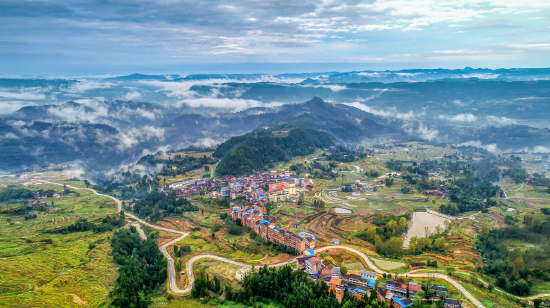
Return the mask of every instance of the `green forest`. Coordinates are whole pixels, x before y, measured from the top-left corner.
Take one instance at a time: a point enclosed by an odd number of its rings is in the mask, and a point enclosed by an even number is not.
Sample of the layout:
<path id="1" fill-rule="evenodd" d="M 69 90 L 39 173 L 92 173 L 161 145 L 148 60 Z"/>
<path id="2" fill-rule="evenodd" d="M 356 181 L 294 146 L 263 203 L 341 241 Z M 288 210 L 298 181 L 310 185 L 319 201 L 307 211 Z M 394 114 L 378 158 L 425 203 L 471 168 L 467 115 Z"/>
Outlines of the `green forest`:
<path id="1" fill-rule="evenodd" d="M 147 240 L 142 240 L 135 229 L 132 225 L 129 229 L 121 229 L 115 232 L 111 242 L 113 249 L 113 257 L 115 261 L 119 266 L 119 276 L 116 281 L 115 289 L 111 293 L 113 307 L 128 307 L 143 308 L 147 307 L 152 303 L 151 299 L 151 295 L 158 291 L 161 285 L 164 284 L 167 278 L 167 262 L 157 246 L 157 239 L 154 234 L 150 234 Z"/>
<path id="2" fill-rule="evenodd" d="M 198 207 L 191 204 L 191 202 L 185 198 L 176 199 L 176 196 L 173 192 L 167 195 L 157 191 L 153 191 L 144 198 L 139 200 L 133 200 L 134 204 L 133 211 L 141 218 L 150 217 L 152 222 L 155 222 L 162 217 L 167 216 L 181 214 L 184 212 L 194 211 L 198 211 Z"/>
<path id="3" fill-rule="evenodd" d="M 236 145 L 225 155 L 216 168 L 217 175 L 227 175 L 231 174 L 236 176 L 249 174 L 261 170 L 267 170 L 275 166 L 275 163 L 282 161 L 290 161 L 291 157 L 312 154 L 316 148 L 322 148 L 330 146 L 334 143 L 334 138 L 327 133 L 313 130 L 300 128 L 289 131 L 287 137 L 277 137 L 273 135 L 269 135 L 256 138 L 251 136 L 247 137 L 246 140 Z M 231 139 L 227 142 L 232 142 Z"/>
<path id="4" fill-rule="evenodd" d="M 550 216 L 526 214 L 524 218 L 524 227 L 520 227 L 515 225 L 504 228 L 490 230 L 489 225 L 485 224 L 481 231 L 477 241 L 477 248 L 482 255 L 485 265 L 477 269 L 482 273 L 492 276 L 496 281 L 497 286 L 511 293 L 522 296 L 530 295 L 537 282 L 541 280 L 550 281 L 550 265 L 548 261 L 550 257 Z M 507 240 L 517 240 L 541 246 L 538 248 L 530 248 L 523 250 L 518 248 L 510 250 L 506 244 Z"/>

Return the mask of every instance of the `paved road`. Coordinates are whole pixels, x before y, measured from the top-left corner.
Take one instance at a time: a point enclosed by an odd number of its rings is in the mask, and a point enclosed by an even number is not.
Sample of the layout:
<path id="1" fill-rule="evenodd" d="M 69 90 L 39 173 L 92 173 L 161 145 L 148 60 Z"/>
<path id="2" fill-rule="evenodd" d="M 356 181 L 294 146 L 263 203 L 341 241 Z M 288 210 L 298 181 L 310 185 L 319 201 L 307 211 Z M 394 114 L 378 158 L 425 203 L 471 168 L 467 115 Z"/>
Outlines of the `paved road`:
<path id="1" fill-rule="evenodd" d="M 185 294 L 190 293 L 194 281 L 193 270 L 193 266 L 196 261 L 205 258 L 209 258 L 241 266 L 245 263 L 233 261 L 226 258 L 214 255 L 200 255 L 192 257 L 186 264 L 186 270 L 189 276 L 189 281 L 188 286 L 184 289 L 179 289 L 176 283 L 175 263 L 173 259 L 167 251 L 167 247 L 185 238 L 189 233 L 177 230 L 162 227 L 154 225 L 142 220 L 131 214 L 125 212 L 125 215 L 145 225 L 158 230 L 180 234 L 181 236 L 161 246 L 160 250 L 168 261 L 169 267 L 169 274 L 171 291 L 178 294 Z M 442 279 L 450 283 L 454 286 L 470 300 L 477 308 L 484 308 L 483 304 L 478 300 L 459 283 L 448 275 L 439 273 L 420 273 L 406 272 L 408 273 L 398 274 L 399 277 L 408 277 L 417 278 L 433 277 Z M 323 247 L 315 249 L 315 252 L 321 252 L 331 248 L 344 249 L 357 255 L 363 259 L 369 267 L 379 274 L 389 273 L 378 268 L 370 259 L 366 254 L 354 248 L 341 245 L 335 246 Z M 95 190 L 87 188 L 78 188 L 66 185 L 73 189 L 83 189 L 92 191 L 96 194 L 110 198 L 117 202 L 118 211 L 121 211 L 121 201 L 114 197 L 98 193 Z M 294 262 L 296 258 L 293 258 L 280 263 L 267 265 L 269 267 L 276 267 L 288 264 Z M 540 294 L 525 298 L 517 297 L 515 298 L 533 300 L 539 298 L 550 296 L 550 294 Z M 64 185 L 57 183 L 41 180 L 43 182 L 56 185 Z M 257 265 L 256 268 L 262 267 L 265 265 Z"/>

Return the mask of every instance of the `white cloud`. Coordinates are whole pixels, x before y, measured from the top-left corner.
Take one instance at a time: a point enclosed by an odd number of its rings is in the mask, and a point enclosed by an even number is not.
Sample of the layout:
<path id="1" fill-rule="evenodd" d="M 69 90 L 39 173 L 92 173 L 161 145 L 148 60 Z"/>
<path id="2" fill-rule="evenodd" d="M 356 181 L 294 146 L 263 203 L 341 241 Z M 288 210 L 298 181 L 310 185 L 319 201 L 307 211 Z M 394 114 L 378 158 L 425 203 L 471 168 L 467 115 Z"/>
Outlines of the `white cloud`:
<path id="1" fill-rule="evenodd" d="M 471 73 L 473 74 L 469 74 L 461 75 L 462 78 L 471 78 L 488 79 L 496 79 L 499 75 L 500 74 L 488 73 Z"/>
<path id="2" fill-rule="evenodd" d="M 99 89 L 110 88 L 114 86 L 115 86 L 115 84 L 108 82 L 99 82 L 84 80 L 79 80 L 65 89 L 61 89 L 69 93 L 76 94 L 82 93 L 93 89 Z"/>
<path id="3" fill-rule="evenodd" d="M 408 134 L 412 135 L 417 136 L 425 140 L 432 141 L 438 137 L 439 131 L 436 129 L 431 129 L 427 126 L 425 126 L 421 121 L 419 124 L 418 128 L 414 129 L 414 124 L 410 122 L 406 122 L 402 127 Z"/>
<path id="4" fill-rule="evenodd" d="M 136 99 L 141 97 L 141 93 L 136 91 L 131 91 L 133 92 L 129 92 L 125 95 L 125 99 L 127 100 L 131 100 Z"/>
<path id="5" fill-rule="evenodd" d="M 204 97 L 200 98 L 186 99 L 179 101 L 191 107 L 202 107 L 221 108 L 234 109 L 235 111 L 239 111 L 250 108 L 255 107 L 263 106 L 264 104 L 262 102 L 250 99 L 237 99 L 221 98 Z"/>
<path id="6" fill-rule="evenodd" d="M 344 105 L 347 105 L 379 116 L 391 118 L 396 118 L 404 120 L 411 120 L 425 116 L 425 112 L 415 113 L 414 111 L 410 111 L 407 113 L 401 113 L 397 112 L 395 108 L 391 108 L 390 110 L 377 110 L 358 102 L 351 103 L 344 103 Z"/>
<path id="7" fill-rule="evenodd" d="M 459 146 L 474 146 L 474 147 L 486 149 L 488 151 L 492 153 L 498 153 L 500 152 L 496 144 L 492 144 L 484 145 L 480 142 L 482 141 L 470 141 L 460 144 L 456 145 Z"/>
<path id="8" fill-rule="evenodd" d="M 45 89 L 37 88 L 25 88 L 27 89 L 23 89 L 18 92 L 10 92 L 4 89 L 0 89 L 0 97 L 5 98 L 11 99 L 26 100 L 43 100 L 47 97 L 46 96 L 45 94 L 41 93 Z"/>
<path id="9" fill-rule="evenodd" d="M 473 122 L 477 120 L 477 119 L 473 114 L 467 113 L 463 113 L 465 114 L 459 114 L 454 116 L 440 115 L 439 114 L 438 118 L 455 122 Z"/>
<path id="10" fill-rule="evenodd" d="M 322 84 L 324 85 L 304 85 L 304 87 L 308 87 L 323 88 L 327 88 L 331 90 L 333 92 L 337 92 L 348 89 L 346 85 L 327 84 Z"/>
<path id="11" fill-rule="evenodd" d="M 509 118 L 503 117 L 491 116 L 487 116 L 487 123 L 491 125 L 502 125 L 517 124 L 517 121 Z"/>
<path id="12" fill-rule="evenodd" d="M 216 145 L 220 144 L 226 140 L 221 139 L 219 140 L 215 140 L 211 138 L 199 138 L 197 142 L 193 143 L 194 146 L 203 147 L 212 147 Z"/>
<path id="13" fill-rule="evenodd" d="M 31 102 L 19 101 L 4 101 L 0 100 L 0 114 L 8 114 L 16 111 L 23 107 L 30 106 L 35 106 L 36 104 Z"/>

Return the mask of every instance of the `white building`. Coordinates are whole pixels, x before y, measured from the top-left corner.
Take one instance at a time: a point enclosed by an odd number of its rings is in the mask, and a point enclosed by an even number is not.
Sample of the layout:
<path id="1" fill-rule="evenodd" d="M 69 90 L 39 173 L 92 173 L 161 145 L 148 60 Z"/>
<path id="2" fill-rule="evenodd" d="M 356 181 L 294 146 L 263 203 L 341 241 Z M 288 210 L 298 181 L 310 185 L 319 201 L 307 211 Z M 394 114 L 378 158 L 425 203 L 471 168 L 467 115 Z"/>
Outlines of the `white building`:
<path id="1" fill-rule="evenodd" d="M 247 274 L 251 272 L 252 272 L 253 269 L 252 266 L 248 265 L 243 265 L 236 273 L 236 278 L 237 280 L 242 281 Z"/>

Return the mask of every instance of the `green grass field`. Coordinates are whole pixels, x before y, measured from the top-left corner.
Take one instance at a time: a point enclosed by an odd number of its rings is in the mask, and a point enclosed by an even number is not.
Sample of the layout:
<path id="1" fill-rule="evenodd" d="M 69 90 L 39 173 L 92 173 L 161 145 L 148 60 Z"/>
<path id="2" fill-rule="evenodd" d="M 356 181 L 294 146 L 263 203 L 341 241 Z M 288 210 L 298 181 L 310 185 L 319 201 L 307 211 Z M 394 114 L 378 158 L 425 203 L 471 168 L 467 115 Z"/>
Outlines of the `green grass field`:
<path id="1" fill-rule="evenodd" d="M 80 190 L 80 197 L 70 195 L 54 200 L 54 205 L 59 210 L 48 213 L 40 212 L 37 219 L 25 221 L 22 216 L 3 215 L 0 219 L 0 305 L 12 307 L 72 307 L 91 306 L 96 307 L 108 301 L 108 294 L 113 288 L 118 274 L 116 265 L 111 255 L 110 239 L 112 232 L 96 234 L 89 232 L 81 232 L 66 234 L 47 233 L 48 231 L 73 223 L 83 216 L 90 221 L 96 221 L 115 211 L 113 201 L 107 198 L 96 196 Z"/>

